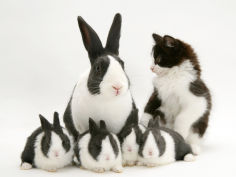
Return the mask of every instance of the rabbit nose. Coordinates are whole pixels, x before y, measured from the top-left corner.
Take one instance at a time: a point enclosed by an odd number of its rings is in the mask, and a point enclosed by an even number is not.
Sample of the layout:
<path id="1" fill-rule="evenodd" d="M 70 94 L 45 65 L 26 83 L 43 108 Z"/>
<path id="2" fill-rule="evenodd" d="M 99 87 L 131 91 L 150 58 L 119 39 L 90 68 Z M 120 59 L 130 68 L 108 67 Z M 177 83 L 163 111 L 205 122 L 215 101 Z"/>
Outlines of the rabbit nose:
<path id="1" fill-rule="evenodd" d="M 151 151 L 150 149 L 148 153 L 151 157 L 153 154 L 152 149 Z"/>
<path id="2" fill-rule="evenodd" d="M 128 150 L 130 152 L 132 152 L 132 149 L 129 145 Z"/>
<path id="3" fill-rule="evenodd" d="M 58 151 L 54 151 L 55 158 L 56 157 L 60 156 L 59 155 L 59 152 Z"/>
<path id="4" fill-rule="evenodd" d="M 116 91 L 116 95 L 118 95 L 122 87 L 123 86 L 112 85 L 112 88 Z"/>

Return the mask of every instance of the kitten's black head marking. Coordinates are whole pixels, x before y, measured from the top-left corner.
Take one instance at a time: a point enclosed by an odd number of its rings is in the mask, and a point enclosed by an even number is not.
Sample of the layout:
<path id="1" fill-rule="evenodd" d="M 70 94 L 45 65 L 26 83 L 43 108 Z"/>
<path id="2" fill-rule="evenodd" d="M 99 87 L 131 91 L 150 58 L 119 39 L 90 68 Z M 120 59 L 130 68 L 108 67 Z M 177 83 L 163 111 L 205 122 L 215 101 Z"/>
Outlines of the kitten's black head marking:
<path id="1" fill-rule="evenodd" d="M 188 60 L 192 63 L 194 68 L 197 72 L 198 75 L 200 75 L 200 66 L 196 55 L 194 51 L 190 45 L 180 40 L 167 35 L 163 37 L 157 34 L 152 34 L 153 38 L 155 42 L 155 44 L 153 48 L 153 52 L 154 62 L 157 66 L 157 64 L 161 67 L 165 67 L 169 68 L 180 65 L 183 61 Z"/>

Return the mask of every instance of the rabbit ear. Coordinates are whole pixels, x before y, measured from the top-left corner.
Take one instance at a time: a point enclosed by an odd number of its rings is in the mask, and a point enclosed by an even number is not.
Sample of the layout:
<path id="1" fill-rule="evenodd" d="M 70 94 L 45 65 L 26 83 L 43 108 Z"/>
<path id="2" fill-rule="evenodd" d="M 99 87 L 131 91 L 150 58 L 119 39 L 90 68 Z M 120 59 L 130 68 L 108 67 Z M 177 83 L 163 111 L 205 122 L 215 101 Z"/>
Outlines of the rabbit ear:
<path id="1" fill-rule="evenodd" d="M 106 45 L 105 49 L 109 52 L 113 53 L 117 55 L 119 54 L 119 41 L 120 37 L 121 23 L 122 21 L 121 16 L 118 12 L 115 16 L 109 32 Z"/>
<path id="2" fill-rule="evenodd" d="M 90 59 L 90 63 L 93 64 L 96 58 L 102 55 L 104 51 L 102 44 L 98 36 L 94 30 L 93 30 L 91 26 L 87 24 L 81 16 L 78 16 L 77 21 L 78 19 L 78 22 L 82 37 L 84 45 L 88 53 Z"/>
<path id="3" fill-rule="evenodd" d="M 53 124 L 54 128 L 61 128 L 59 119 L 59 115 L 58 112 L 54 112 L 54 117 Z"/>
<path id="4" fill-rule="evenodd" d="M 98 127 L 97 125 L 92 118 L 89 118 L 89 132 L 92 134 L 96 134 L 97 133 L 99 128 Z"/>
<path id="5" fill-rule="evenodd" d="M 46 131 L 51 130 L 51 125 L 46 118 L 44 118 L 40 113 L 39 115 L 41 123 L 41 126 L 44 131 Z"/>
<path id="6" fill-rule="evenodd" d="M 153 118 L 149 120 L 148 127 L 153 128 L 159 128 L 159 118 L 155 117 L 157 118 Z"/>
<path id="7" fill-rule="evenodd" d="M 106 131 L 106 124 L 104 120 L 100 120 L 100 129 L 105 129 Z"/>

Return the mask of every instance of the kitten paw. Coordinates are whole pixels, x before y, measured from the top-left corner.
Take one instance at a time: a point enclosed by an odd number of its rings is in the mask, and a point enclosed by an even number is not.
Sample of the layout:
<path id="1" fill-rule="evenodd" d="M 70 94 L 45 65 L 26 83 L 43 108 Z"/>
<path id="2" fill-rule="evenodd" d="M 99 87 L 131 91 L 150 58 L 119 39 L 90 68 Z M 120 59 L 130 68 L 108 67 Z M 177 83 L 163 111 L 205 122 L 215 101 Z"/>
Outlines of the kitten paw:
<path id="1" fill-rule="evenodd" d="M 28 170 L 32 168 L 32 165 L 26 162 L 25 162 L 23 163 L 22 163 L 20 167 L 22 171 L 23 170 Z"/>
<path id="2" fill-rule="evenodd" d="M 112 168 L 112 171 L 118 173 L 122 173 L 123 171 L 123 167 L 119 166 L 117 167 Z"/>
<path id="3" fill-rule="evenodd" d="M 195 161 L 196 159 L 196 157 L 192 154 L 188 154 L 184 156 L 184 161 L 189 162 Z"/>
<path id="4" fill-rule="evenodd" d="M 91 170 L 97 173 L 104 173 L 105 171 L 105 169 L 103 168 L 98 168 L 100 167 L 96 168 L 95 168 Z"/>

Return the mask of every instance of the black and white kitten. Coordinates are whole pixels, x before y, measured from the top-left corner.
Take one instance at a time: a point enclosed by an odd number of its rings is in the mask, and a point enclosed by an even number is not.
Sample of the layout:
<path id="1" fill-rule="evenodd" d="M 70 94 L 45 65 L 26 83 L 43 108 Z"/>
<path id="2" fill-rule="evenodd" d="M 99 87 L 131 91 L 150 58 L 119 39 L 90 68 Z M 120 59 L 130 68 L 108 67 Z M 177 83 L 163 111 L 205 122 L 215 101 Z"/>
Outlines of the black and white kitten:
<path id="1" fill-rule="evenodd" d="M 154 90 L 144 110 L 144 113 L 141 121 L 146 125 L 150 118 L 158 116 L 161 118 L 161 123 L 165 126 L 174 130 L 181 134 L 184 138 L 191 146 L 194 153 L 199 155 L 200 151 L 200 142 L 208 126 L 209 115 L 211 108 L 211 96 L 207 87 L 201 78 L 201 71 L 198 59 L 194 51 L 190 45 L 178 39 L 166 35 L 162 37 L 156 34 L 152 34 L 155 41 L 153 49 L 153 64 L 150 69 L 157 75 L 153 80 Z"/>

